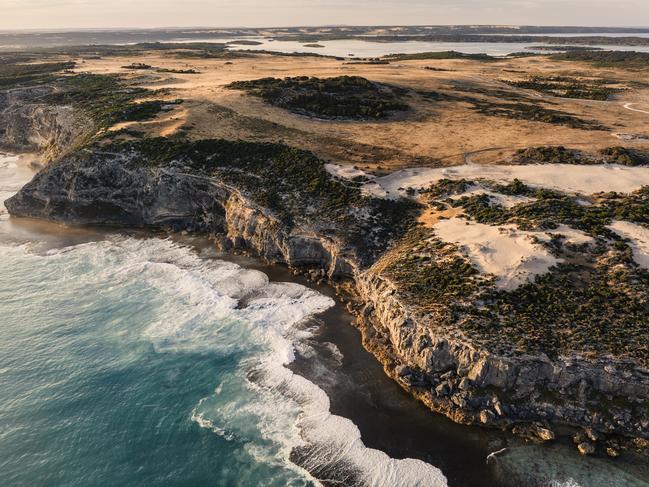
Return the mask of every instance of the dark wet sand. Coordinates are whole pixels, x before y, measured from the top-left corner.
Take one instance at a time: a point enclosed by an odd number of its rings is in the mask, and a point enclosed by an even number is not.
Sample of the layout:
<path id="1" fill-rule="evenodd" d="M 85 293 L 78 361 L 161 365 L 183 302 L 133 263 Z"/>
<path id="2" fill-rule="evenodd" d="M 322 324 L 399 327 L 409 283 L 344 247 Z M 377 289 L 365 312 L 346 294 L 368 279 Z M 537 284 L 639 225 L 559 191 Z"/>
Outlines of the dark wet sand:
<path id="1" fill-rule="evenodd" d="M 365 445 L 382 451 L 394 458 L 417 458 L 440 468 L 452 487 L 507 486 L 497 480 L 486 460 L 487 454 L 505 447 L 506 435 L 502 432 L 460 425 L 432 412 L 409 395 L 384 373 L 382 365 L 362 347 L 360 331 L 352 325 L 353 316 L 336 300 L 336 305 L 318 316 L 319 328 L 310 343 L 317 357 L 304 357 L 299 354 L 289 368 L 321 387 L 330 399 L 330 413 L 352 420 L 360 430 Z M 265 273 L 274 281 L 291 281 L 313 288 L 326 295 L 336 298 L 334 290 L 328 285 L 317 286 L 301 276 L 295 276 L 282 266 L 267 266 L 253 258 L 218 254 L 219 258 L 235 262 L 248 268 L 255 268 Z M 343 355 L 342 364 L 334 357 L 329 344 L 334 344 Z"/>

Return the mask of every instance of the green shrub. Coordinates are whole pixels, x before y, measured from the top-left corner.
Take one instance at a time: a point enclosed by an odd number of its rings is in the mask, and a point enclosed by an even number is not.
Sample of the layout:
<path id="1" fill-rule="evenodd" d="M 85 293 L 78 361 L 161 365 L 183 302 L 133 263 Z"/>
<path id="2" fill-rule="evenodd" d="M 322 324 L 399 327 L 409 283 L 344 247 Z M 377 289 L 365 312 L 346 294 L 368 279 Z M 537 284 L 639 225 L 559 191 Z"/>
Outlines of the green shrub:
<path id="1" fill-rule="evenodd" d="M 243 90 L 255 96 L 260 97 L 270 104 L 281 107 L 300 114 L 325 118 L 378 119 L 388 117 L 392 112 L 407 110 L 409 106 L 402 101 L 403 90 L 372 82 L 362 77 L 346 76 L 323 79 L 305 76 L 281 79 L 273 78 L 233 82 L 227 86 L 231 89 Z"/>

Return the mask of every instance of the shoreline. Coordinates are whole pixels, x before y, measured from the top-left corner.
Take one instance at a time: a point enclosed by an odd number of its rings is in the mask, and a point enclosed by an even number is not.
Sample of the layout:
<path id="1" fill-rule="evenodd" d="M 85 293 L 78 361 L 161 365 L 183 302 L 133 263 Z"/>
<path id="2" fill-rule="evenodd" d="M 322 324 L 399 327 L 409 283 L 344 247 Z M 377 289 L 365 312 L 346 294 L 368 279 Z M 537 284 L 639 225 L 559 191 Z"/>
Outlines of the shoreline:
<path id="1" fill-rule="evenodd" d="M 458 423 L 440 413 L 431 410 L 427 404 L 387 373 L 382 363 L 366 346 L 364 332 L 355 314 L 349 311 L 339 289 L 327 281 L 318 283 L 305 274 L 297 274 L 284 264 L 271 263 L 249 252 L 229 252 L 215 249 L 212 238 L 194 234 L 182 235 L 171 232 L 170 237 L 175 241 L 215 250 L 214 257 L 264 272 L 273 281 L 298 283 L 332 298 L 336 305 L 308 320 L 318 324 L 317 329 L 307 341 L 311 349 L 309 355 L 303 355 L 297 349 L 295 360 L 286 367 L 324 390 L 330 400 L 329 413 L 349 419 L 358 427 L 365 447 L 379 450 L 396 459 L 411 458 L 422 460 L 441 470 L 451 487 L 504 487 L 561 485 L 572 480 L 575 485 L 592 487 L 613 485 L 614 472 L 625 472 L 629 476 L 621 486 L 641 486 L 644 478 L 649 478 L 649 469 L 643 462 L 643 458 L 627 454 L 621 461 L 603 457 L 583 457 L 578 453 L 568 435 L 558 433 L 556 441 L 547 443 L 531 442 L 502 430 Z M 342 356 L 342 361 L 338 362 L 337 352 L 332 352 L 331 343 Z"/>
<path id="2" fill-rule="evenodd" d="M 332 342 L 353 343 L 351 355 L 363 362 L 356 350 L 369 349 L 372 364 L 363 368 L 379 372 L 381 387 L 416 400 L 417 407 L 434 411 L 455 421 L 460 436 L 481 425 L 479 436 L 498 436 L 507 429 L 505 444 L 544 440 L 562 446 L 571 435 L 582 454 L 617 457 L 628 447 L 631 458 L 647 444 L 645 400 L 649 391 L 648 371 L 604 343 L 601 349 L 609 354 L 591 355 L 580 340 L 563 347 L 528 347 L 531 338 L 518 347 L 512 345 L 530 329 L 526 320 L 517 320 L 507 330 L 524 330 L 522 335 L 490 334 L 488 327 L 501 321 L 476 319 L 463 329 L 459 320 L 447 319 L 445 304 L 435 298 L 419 307 L 418 299 L 431 298 L 446 277 L 422 270 L 421 262 L 406 262 L 407 252 L 422 252 L 421 258 L 443 263 L 435 249 L 420 245 L 423 233 L 413 232 L 401 251 L 392 245 L 411 222 L 408 208 L 382 200 L 364 201 L 358 211 L 353 202 L 356 195 L 346 184 L 321 171 L 322 156 L 317 163 L 305 155 L 289 166 L 288 174 L 306 174 L 306 178 L 284 180 L 284 156 L 291 147 L 276 143 L 277 153 L 250 141 L 244 147 L 253 150 L 252 162 L 224 159 L 226 168 L 212 173 L 200 164 L 234 143 L 220 131 L 207 126 L 198 106 L 190 105 L 199 123 L 182 148 L 199 150 L 183 168 L 173 158 L 158 159 L 153 151 L 170 149 L 169 138 L 150 138 L 163 131 L 151 130 L 144 136 L 85 146 L 82 151 L 68 151 L 7 203 L 13 214 L 35 217 L 26 227 L 59 233 L 47 220 L 71 225 L 60 235 L 60 242 L 75 240 L 68 235 L 79 225 L 104 225 L 98 233 L 128 232 L 146 235 L 174 230 L 179 241 L 207 240 L 209 246 L 223 249 L 223 260 L 233 259 L 231 253 L 250 253 L 271 270 L 269 275 L 287 274 L 290 281 L 305 279 L 332 286 L 342 294 L 336 308 L 346 305 L 354 320 L 343 311 L 332 320 L 353 323 L 359 330 L 350 335 L 324 322 Z M 75 112 L 57 121 L 61 128 L 51 127 L 52 147 L 72 147 Z M 48 122 L 36 111 L 24 114 L 33 127 L 14 127 L 17 136 Z M 235 73 L 214 70 L 209 86 L 245 75 L 247 67 Z M 409 283 L 425 277 L 429 293 L 409 294 Z M 503 449 L 501 441 L 475 455 L 479 460 Z M 445 302 L 460 306 L 467 293 L 449 293 Z M 330 145 L 317 130 L 315 148 L 327 152 Z M 105 66 L 103 62 L 91 63 L 90 71 L 121 66 L 116 60 Z M 562 140 L 564 129 L 547 132 L 553 143 Z M 255 184 L 254 177 L 283 182 L 277 186 Z M 351 369 L 345 371 L 356 383 L 368 380 Z M 243 114 L 258 105 L 252 102 L 234 107 Z M 389 271 L 397 268 L 407 273 L 403 280 Z M 482 127 L 480 116 L 493 114 L 482 113 L 468 120 Z M 247 135 L 235 124 L 230 128 L 245 140 Z M 373 416 L 371 407 L 359 416 L 361 421 Z M 303 372 L 318 377 L 300 358 Z M 295 143 L 310 152 L 311 141 Z M 369 137 L 367 147 L 376 147 L 377 138 Z M 413 71 L 413 80 L 421 82 L 422 73 Z M 477 460 L 468 469 L 482 471 Z M 202 103 L 194 93 L 188 103 Z M 392 81 L 395 75 L 386 72 L 380 75 Z M 568 458 L 578 458 L 574 445 Z M 426 78 L 425 86 L 440 87 Z M 357 133 L 369 132 L 349 124 Z M 375 434 L 369 424 L 363 433 Z M 475 100 L 473 110 L 483 106 Z M 356 145 L 347 152 L 356 154 Z M 542 446 L 541 452 L 555 448 Z M 257 138 L 257 127 L 250 132 Z"/>
<path id="3" fill-rule="evenodd" d="M 237 264 L 243 269 L 263 272 L 273 283 L 295 283 L 312 289 L 330 298 L 336 298 L 335 291 L 327 285 L 315 286 L 301 276 L 295 276 L 286 268 L 267 264 L 253 257 L 217 251 L 214 241 L 207 236 L 182 232 L 169 232 L 164 230 L 124 228 L 117 226 L 96 227 L 90 226 L 61 224 L 37 219 L 8 216 L 6 220 L 0 221 L 0 239 L 7 245 L 26 245 L 39 254 L 103 241 L 112 237 L 125 237 L 145 240 L 159 238 L 168 239 L 175 244 L 185 248 L 199 256 L 201 260 L 215 260 Z M 28 166 L 30 158 L 16 158 L 16 169 L 25 169 L 25 171 L 16 171 L 17 176 L 12 182 L 17 183 L 20 176 L 29 176 L 23 183 L 30 179 L 32 174 Z M 318 314 L 304 322 L 304 326 L 311 326 L 312 321 L 320 323 L 324 315 Z M 345 313 L 340 302 L 336 299 L 335 312 Z M 284 367 L 309 381 L 290 364 Z M 342 411 L 330 410 L 329 415 L 338 416 Z M 296 469 L 306 468 L 293 460 Z M 411 468 L 413 461 L 399 468 Z M 386 376 L 380 376 L 387 383 L 391 382 Z M 390 462 L 400 460 L 391 458 L 386 455 L 386 459 L 390 458 Z M 430 465 L 431 470 L 438 470 L 435 465 Z M 347 415 L 342 415 L 344 419 L 349 419 Z M 315 388 L 320 386 L 314 382 Z M 375 448 L 368 445 L 367 448 Z"/>
<path id="4" fill-rule="evenodd" d="M 362 314 L 367 324 L 366 349 L 382 349 L 379 357 L 388 375 L 396 379 L 405 389 L 432 409 L 460 423 L 483 425 L 498 429 L 515 427 L 514 433 L 531 439 L 552 440 L 563 426 L 572 426 L 572 432 L 591 427 L 617 439 L 619 434 L 633 437 L 629 421 L 609 426 L 596 405 L 571 403 L 569 397 L 553 396 L 553 401 L 536 401 L 535 397 L 548 391 L 560 389 L 570 383 L 583 383 L 585 396 L 594 398 L 611 393 L 630 395 L 630 391 L 649 387 L 640 371 L 626 378 L 627 365 L 614 361 L 594 361 L 576 357 L 560 357 L 554 362 L 544 355 L 501 356 L 474 347 L 464 339 L 430 327 L 427 317 L 418 315 L 416 310 L 401 302 L 394 285 L 379 274 L 362 269 L 362 262 L 345 250 L 341 242 L 308 228 L 286 228 L 273 213 L 251 201 L 243 192 L 216 179 L 206 180 L 181 173 L 140 170 L 138 184 L 129 176 L 122 191 L 140 201 L 143 195 L 136 196 L 144 184 L 154 203 L 123 208 L 121 200 L 102 199 L 102 204 L 110 208 L 108 215 L 92 205 L 93 199 L 85 195 L 81 201 L 64 191 L 64 181 L 79 169 L 73 159 L 60 161 L 53 169 L 46 169 L 9 202 L 15 214 L 89 225 L 107 220 L 117 227 L 186 229 L 212 236 L 217 246 L 227 251 L 252 253 L 271 263 L 283 264 L 318 279 L 342 279 L 351 283 L 350 294 L 356 298 L 355 311 Z M 198 224 L 186 218 L 196 211 L 201 211 L 201 201 L 208 201 L 211 209 L 206 220 Z M 103 160 L 102 171 L 122 172 L 124 160 Z M 92 193 L 107 191 L 117 183 L 99 179 L 90 188 Z M 177 192 L 194 195 L 191 201 L 173 197 Z M 84 171 L 96 171 L 91 161 L 83 161 Z"/>
<path id="5" fill-rule="evenodd" d="M 317 356 L 306 356 L 297 352 L 295 361 L 287 367 L 312 382 L 325 391 L 330 400 L 330 413 L 350 419 L 360 429 L 364 445 L 384 452 L 393 458 L 417 458 L 441 469 L 451 485 L 477 487 L 485 485 L 485 479 L 489 479 L 489 485 L 506 486 L 495 478 L 486 462 L 487 456 L 507 444 L 507 435 L 503 432 L 455 423 L 442 415 L 430 411 L 426 406 L 418 401 L 385 374 L 383 367 L 362 344 L 361 330 L 354 324 L 355 317 L 346 308 L 335 288 L 328 283 L 317 284 L 303 275 L 296 275 L 283 265 L 265 263 L 256 257 L 244 254 L 232 254 L 220 252 L 218 258 L 264 272 L 272 281 L 293 282 L 306 286 L 334 299 L 336 305 L 311 319 L 319 324 L 313 336 L 307 341 Z M 509 441 L 519 445 L 523 442 L 510 436 Z M 343 357 L 336 356 L 339 351 Z M 337 374 L 338 380 L 332 380 Z"/>
<path id="6" fill-rule="evenodd" d="M 119 234 L 131 235 L 141 238 L 165 236 L 180 244 L 214 252 L 213 257 L 262 271 L 273 281 L 295 282 L 307 286 L 335 299 L 336 306 L 316 317 L 322 323 L 312 339 L 319 358 L 315 362 L 299 354 L 289 368 L 324 390 L 331 400 L 330 413 L 351 419 L 359 429 L 367 447 L 381 450 L 394 458 L 418 458 L 441 469 L 450 481 L 449 485 L 471 487 L 485 484 L 485 479 L 489 479 L 489 485 L 505 486 L 509 484 L 496 477 L 497 470 L 486 463 L 487 455 L 505 448 L 525 447 L 522 441 L 503 432 L 455 423 L 441 415 L 431 412 L 385 373 L 382 365 L 362 346 L 361 331 L 352 323 L 355 317 L 345 309 L 344 303 L 328 283 L 317 285 L 303 275 L 296 275 L 286 266 L 268 263 L 244 253 L 217 252 L 214 240 L 204 235 L 177 233 L 144 229 L 66 225 L 33 219 L 12 217 L 10 221 L 14 229 L 22 227 L 33 233 L 44 233 L 54 238 L 53 247 L 73 245 L 89 240 L 99 240 L 108 235 Z M 332 343 L 344 354 L 340 368 L 327 359 L 328 343 Z M 563 441 L 558 444 L 560 454 L 571 456 L 576 464 L 583 460 Z M 603 466 L 612 464 L 610 460 L 594 459 Z M 339 375 L 339 380 L 331 381 L 332 373 Z M 364 385 L 360 388 L 355 385 L 360 382 Z"/>

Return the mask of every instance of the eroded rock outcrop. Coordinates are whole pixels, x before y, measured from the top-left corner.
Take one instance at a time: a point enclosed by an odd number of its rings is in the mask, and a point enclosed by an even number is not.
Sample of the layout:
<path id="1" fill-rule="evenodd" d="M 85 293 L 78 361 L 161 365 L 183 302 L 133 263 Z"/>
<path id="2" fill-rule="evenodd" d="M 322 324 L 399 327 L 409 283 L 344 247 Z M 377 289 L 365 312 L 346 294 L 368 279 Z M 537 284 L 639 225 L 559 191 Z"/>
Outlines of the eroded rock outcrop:
<path id="1" fill-rule="evenodd" d="M 52 160 L 64 150 L 71 147 L 78 139 L 93 132 L 94 126 L 90 118 L 84 116 L 69 106 L 60 106 L 43 103 L 42 99 L 52 92 L 52 87 L 33 87 L 8 90 L 0 93 L 0 148 L 11 151 L 20 152 L 39 152 L 43 154 L 45 160 Z"/>
<path id="2" fill-rule="evenodd" d="M 131 154 L 118 154 L 99 151 L 81 151 L 49 165 L 36 175 L 20 192 L 5 203 L 11 214 L 78 224 L 141 226 L 205 232 L 214 236 L 223 248 L 250 250 L 272 262 L 298 267 L 315 266 L 324 268 L 330 277 L 351 277 L 354 273 L 354 265 L 334 237 L 319 236 L 315 226 L 294 226 L 290 229 L 273 212 L 259 206 L 240 190 L 216 178 L 188 173 L 186 167 L 173 163 L 166 167 L 147 167 Z"/>

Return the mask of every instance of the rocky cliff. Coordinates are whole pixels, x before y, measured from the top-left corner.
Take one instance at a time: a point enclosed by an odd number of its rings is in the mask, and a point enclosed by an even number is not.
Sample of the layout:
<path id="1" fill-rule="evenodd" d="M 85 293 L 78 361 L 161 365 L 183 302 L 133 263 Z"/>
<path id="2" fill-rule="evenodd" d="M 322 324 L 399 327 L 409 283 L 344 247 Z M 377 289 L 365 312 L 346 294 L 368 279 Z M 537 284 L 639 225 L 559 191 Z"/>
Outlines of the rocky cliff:
<path id="1" fill-rule="evenodd" d="M 51 160 L 60 154 L 61 150 L 72 147 L 75 141 L 88 134 L 93 133 L 94 125 L 91 120 L 69 106 L 57 106 L 43 103 L 42 99 L 51 93 L 54 88 L 48 87 L 31 87 L 29 88 L 20 88 L 0 92 L 0 148 L 11 151 L 20 152 L 39 152 L 43 154 L 45 160 Z"/>
<path id="2" fill-rule="evenodd" d="M 278 208 L 285 208 L 287 202 L 272 209 L 259 203 L 260 195 L 254 196 L 250 186 L 236 183 L 231 166 L 226 173 L 217 161 L 214 172 L 202 170 L 210 156 L 198 163 L 185 153 L 151 165 L 131 146 L 107 147 L 97 146 L 73 153 L 49 165 L 5 205 L 12 214 L 74 223 L 131 225 L 200 231 L 214 235 L 222 247 L 249 250 L 271 261 L 299 268 L 321 268 L 331 279 L 350 278 L 365 345 L 384 365 L 387 373 L 427 405 L 458 422 L 505 428 L 520 423 L 516 430 L 545 440 L 553 438 L 555 424 L 587 428 L 591 441 L 611 434 L 649 439 L 649 371 L 630 362 L 605 357 L 563 356 L 551 359 L 543 354 L 500 356 L 479 348 L 410 309 L 399 297 L 399 290 L 372 263 L 366 242 L 361 245 L 346 233 L 335 229 L 335 221 L 320 221 L 316 218 L 290 220 Z M 375 203 L 368 200 L 349 214 L 367 219 Z M 380 241 L 377 229 L 371 229 L 378 246 L 387 246 L 390 239 Z M 286 197 L 293 201 L 292 195 L 274 195 L 272 201 Z M 307 213 L 305 203 L 296 207 Z"/>
<path id="3" fill-rule="evenodd" d="M 5 203 L 11 214 L 78 224 L 109 225 L 123 225 L 197 231 L 207 233 L 215 237 L 223 248 L 252 251 L 270 261 L 298 268 L 313 266 L 323 268 L 330 277 L 352 277 L 355 266 L 335 238 L 318 235 L 317 226 L 302 225 L 289 228 L 274 212 L 260 206 L 241 190 L 217 178 L 186 172 L 186 167 L 172 164 L 165 168 L 141 166 L 132 154 L 119 154 L 98 150 L 94 152 L 81 151 L 49 165 L 36 175 L 20 192 Z"/>
<path id="4" fill-rule="evenodd" d="M 399 290 L 388 280 L 370 270 L 356 275 L 356 288 L 364 305 L 361 313 L 361 324 L 366 336 L 366 344 L 383 362 L 389 374 L 433 409 L 443 413 L 457 422 L 505 426 L 518 422 L 538 422 L 526 431 L 543 439 L 552 438 L 551 425 L 566 425 L 586 427 L 603 435 L 612 433 L 649 438 L 649 412 L 647 408 L 649 395 L 649 371 L 631 362 L 610 358 L 588 359 L 576 354 L 551 360 L 544 353 L 518 356 L 501 356 L 479 349 L 458 337 L 435 331 L 435 325 L 412 311 L 399 300 Z"/>

